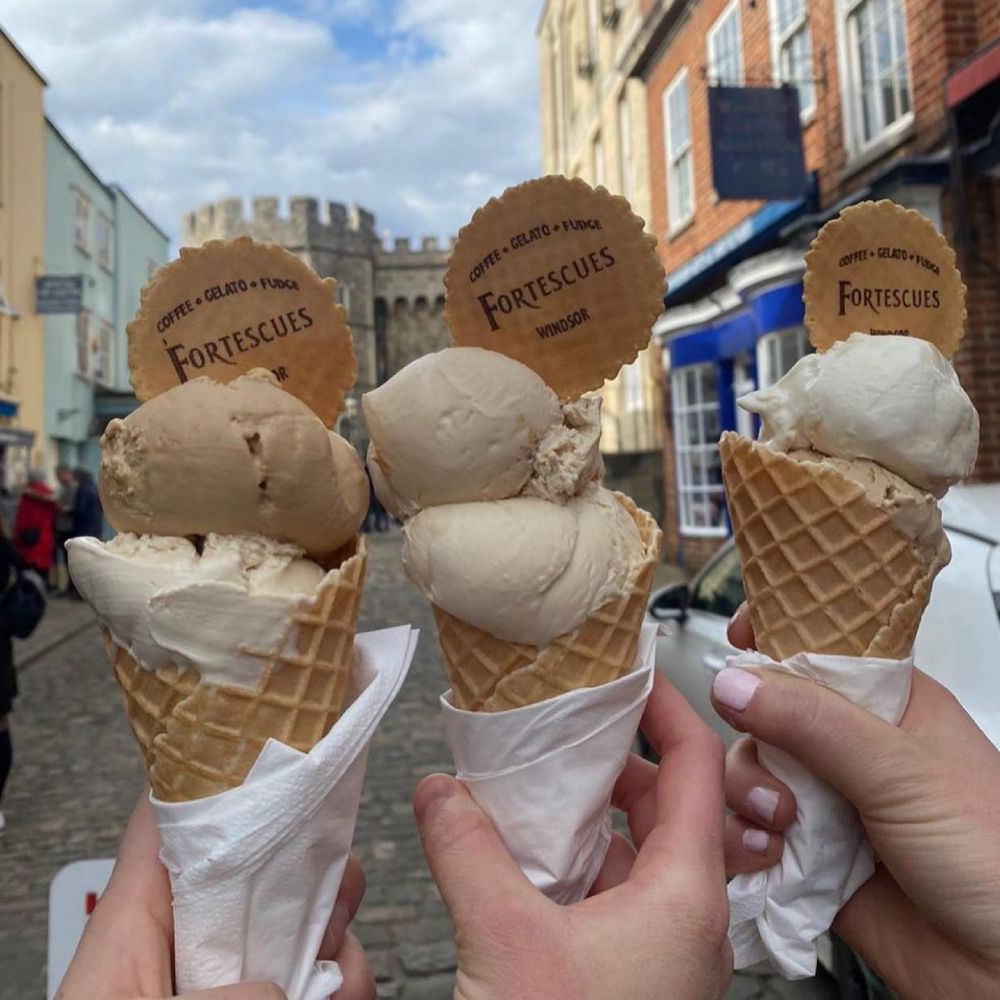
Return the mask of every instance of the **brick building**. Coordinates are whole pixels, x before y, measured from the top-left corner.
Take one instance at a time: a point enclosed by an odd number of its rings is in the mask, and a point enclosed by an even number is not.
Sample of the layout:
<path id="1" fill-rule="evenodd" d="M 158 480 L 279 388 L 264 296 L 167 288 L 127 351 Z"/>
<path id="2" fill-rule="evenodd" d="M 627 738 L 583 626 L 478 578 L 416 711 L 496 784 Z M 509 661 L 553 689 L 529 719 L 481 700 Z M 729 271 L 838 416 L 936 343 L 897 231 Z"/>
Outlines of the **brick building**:
<path id="1" fill-rule="evenodd" d="M 716 443 L 721 429 L 755 430 L 752 422 L 734 403 L 739 394 L 774 382 L 808 349 L 801 296 L 804 251 L 822 224 L 848 205 L 869 198 L 890 198 L 927 215 L 956 248 L 968 291 L 968 332 L 955 364 L 984 421 L 977 481 L 1000 480 L 1000 81 L 1000 0 L 644 0 L 642 22 L 621 62 L 623 72 L 645 83 L 648 118 L 651 228 L 658 238 L 670 286 L 655 332 L 663 347 L 665 410 L 664 468 L 666 553 L 692 567 L 704 561 L 729 533 Z M 797 88 L 808 184 L 800 198 L 773 202 L 719 200 L 713 188 L 707 92 L 714 85 L 769 87 L 784 82 Z"/>

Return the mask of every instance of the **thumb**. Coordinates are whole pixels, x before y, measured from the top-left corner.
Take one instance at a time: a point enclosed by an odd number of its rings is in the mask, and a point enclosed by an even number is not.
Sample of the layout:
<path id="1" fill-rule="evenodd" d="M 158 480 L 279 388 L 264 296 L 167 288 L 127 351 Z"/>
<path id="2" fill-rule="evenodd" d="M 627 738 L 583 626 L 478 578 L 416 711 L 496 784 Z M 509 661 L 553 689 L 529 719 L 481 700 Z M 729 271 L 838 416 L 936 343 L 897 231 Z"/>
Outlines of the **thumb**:
<path id="1" fill-rule="evenodd" d="M 535 891 L 512 858 L 492 822 L 475 802 L 463 784 L 448 775 L 437 774 L 426 777 L 418 786 L 414 796 L 413 807 L 424 850 L 432 875 L 456 925 L 482 909 L 484 901 L 502 896 L 533 896 Z"/>
<path id="2" fill-rule="evenodd" d="M 907 739 L 900 730 L 818 683 L 772 671 L 725 668 L 716 675 L 712 688 L 712 702 L 719 715 L 735 728 L 789 753 L 809 770 L 842 793 L 864 813 L 893 783 L 893 777 L 907 753 Z"/>

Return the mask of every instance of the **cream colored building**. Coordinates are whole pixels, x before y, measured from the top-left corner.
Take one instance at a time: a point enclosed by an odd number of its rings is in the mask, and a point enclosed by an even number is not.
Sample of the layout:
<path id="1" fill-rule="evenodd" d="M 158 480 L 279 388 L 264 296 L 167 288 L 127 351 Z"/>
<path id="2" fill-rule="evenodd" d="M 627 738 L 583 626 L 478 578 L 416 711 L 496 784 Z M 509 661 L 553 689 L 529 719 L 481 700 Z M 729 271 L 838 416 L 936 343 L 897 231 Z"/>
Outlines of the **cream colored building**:
<path id="1" fill-rule="evenodd" d="M 650 214 L 650 192 L 645 88 L 640 80 L 627 78 L 618 67 L 642 23 L 639 0 L 545 0 L 537 31 L 540 61 L 543 161 L 545 172 L 579 177 L 628 198 L 637 214 L 648 221 Z M 661 450 L 662 396 L 659 352 L 652 346 L 604 387 L 602 447 L 606 455 L 650 453 Z"/>
<path id="2" fill-rule="evenodd" d="M 24 483 L 28 465 L 45 465 L 44 390 L 44 330 L 42 317 L 35 313 L 35 278 L 43 271 L 45 226 L 44 182 L 45 178 L 43 93 L 46 81 L 4 32 L 0 29 L 0 290 L 0 485 L 10 490 Z"/>

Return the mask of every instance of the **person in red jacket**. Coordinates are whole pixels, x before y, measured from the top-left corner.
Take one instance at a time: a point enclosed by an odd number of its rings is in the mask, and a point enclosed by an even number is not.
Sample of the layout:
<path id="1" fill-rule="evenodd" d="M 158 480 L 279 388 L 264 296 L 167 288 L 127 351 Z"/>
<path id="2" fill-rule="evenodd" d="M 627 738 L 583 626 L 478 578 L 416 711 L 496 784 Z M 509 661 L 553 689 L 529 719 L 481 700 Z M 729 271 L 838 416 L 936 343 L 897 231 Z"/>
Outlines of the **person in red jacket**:
<path id="1" fill-rule="evenodd" d="M 27 566 L 37 571 L 43 578 L 47 578 L 53 562 L 55 538 L 55 522 L 58 508 L 54 492 L 45 482 L 42 472 L 33 470 L 29 475 L 29 481 L 23 492 L 17 508 L 14 527 L 14 544 L 17 552 Z"/>

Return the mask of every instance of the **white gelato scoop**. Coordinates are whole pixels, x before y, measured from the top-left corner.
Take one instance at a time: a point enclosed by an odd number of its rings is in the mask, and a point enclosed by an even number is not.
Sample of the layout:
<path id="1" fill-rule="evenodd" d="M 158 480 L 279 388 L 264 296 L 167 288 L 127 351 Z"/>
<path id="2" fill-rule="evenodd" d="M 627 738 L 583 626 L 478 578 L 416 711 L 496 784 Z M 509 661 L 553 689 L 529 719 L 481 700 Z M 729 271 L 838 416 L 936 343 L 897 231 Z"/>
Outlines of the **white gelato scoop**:
<path id="1" fill-rule="evenodd" d="M 807 355 L 773 386 L 741 397 L 739 406 L 762 417 L 761 441 L 779 452 L 809 449 L 837 458 L 860 458 L 874 461 L 913 485 L 939 497 L 973 471 L 978 447 L 979 417 L 949 361 L 929 342 L 914 338 L 853 333 L 849 339 L 835 344 L 824 353 Z"/>
<path id="2" fill-rule="evenodd" d="M 105 544 L 94 538 L 73 539 L 67 544 L 69 565 L 74 583 L 110 632 L 113 639 L 147 669 L 158 669 L 170 663 L 194 667 L 208 683 L 258 689 L 267 665 L 266 654 L 275 654 L 295 637 L 289 633 L 288 617 L 312 598 L 327 576 L 319 565 L 305 558 L 303 549 L 259 536 L 225 536 L 209 534 L 200 553 L 188 539 L 164 536 L 138 536 L 126 533 Z"/>
<path id="3" fill-rule="evenodd" d="M 376 494 L 390 511 L 404 519 L 435 505 L 508 499 L 522 493 L 563 503 L 601 475 L 603 467 L 600 455 L 600 398 L 594 394 L 564 405 L 532 369 L 499 353 L 478 348 L 449 348 L 415 360 L 382 386 L 364 395 L 362 405 L 372 441 L 367 458 Z"/>
<path id="4" fill-rule="evenodd" d="M 641 540 L 633 518 L 608 490 L 595 488 L 563 505 L 532 497 L 520 497 L 488 503 L 453 504 L 428 508 L 409 520 L 404 529 L 403 564 L 409 578 L 433 604 L 503 640 L 541 647 L 580 626 L 590 614 L 628 590 L 642 556 Z"/>

